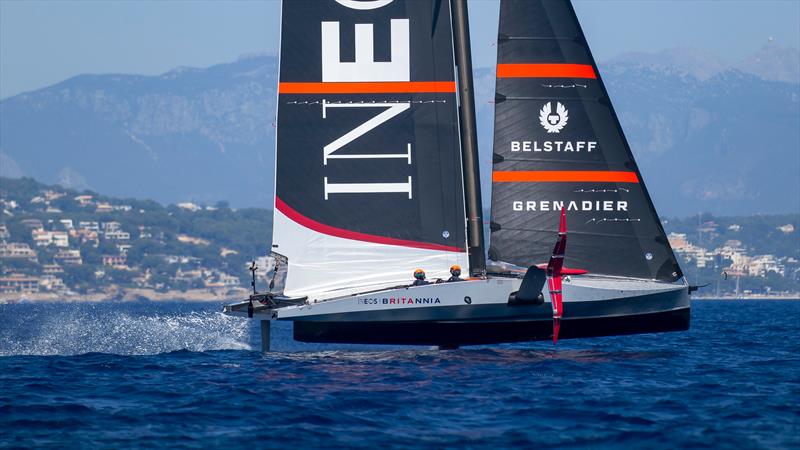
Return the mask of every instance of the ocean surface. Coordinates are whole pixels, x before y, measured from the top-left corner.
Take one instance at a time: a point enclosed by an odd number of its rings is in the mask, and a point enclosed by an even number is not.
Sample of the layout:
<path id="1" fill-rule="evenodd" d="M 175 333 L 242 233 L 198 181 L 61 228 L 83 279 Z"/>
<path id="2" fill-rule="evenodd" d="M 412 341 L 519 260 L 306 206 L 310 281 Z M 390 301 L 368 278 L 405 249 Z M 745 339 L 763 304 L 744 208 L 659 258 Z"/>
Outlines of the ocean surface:
<path id="1" fill-rule="evenodd" d="M 511 447 L 608 448 L 800 448 L 800 301 L 697 301 L 693 303 L 692 328 L 687 332 L 562 341 L 557 345 L 541 342 L 440 351 L 435 349 L 302 344 L 291 341 L 291 324 L 273 324 L 273 352 L 265 355 L 258 352 L 259 331 L 252 321 L 221 315 L 219 304 L 165 303 L 50 304 L 0 305 L 0 447 L 99 448 L 342 448 L 507 448 Z"/>

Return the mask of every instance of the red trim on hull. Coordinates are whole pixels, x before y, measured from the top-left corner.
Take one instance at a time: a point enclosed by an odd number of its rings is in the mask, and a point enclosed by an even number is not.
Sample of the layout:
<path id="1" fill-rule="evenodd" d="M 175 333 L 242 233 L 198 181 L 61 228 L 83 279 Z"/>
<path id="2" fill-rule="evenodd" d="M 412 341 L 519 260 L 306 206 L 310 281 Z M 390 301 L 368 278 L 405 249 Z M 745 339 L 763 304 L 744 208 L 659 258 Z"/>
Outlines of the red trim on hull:
<path id="1" fill-rule="evenodd" d="M 366 234 L 344 229 L 334 227 L 318 222 L 303 215 L 292 208 L 276 196 L 275 201 L 275 207 L 281 212 L 293 221 L 307 228 L 322 234 L 347 239 L 381 244 L 432 250 L 455 252 L 463 253 L 467 250 L 453 246 L 398 239 Z"/>

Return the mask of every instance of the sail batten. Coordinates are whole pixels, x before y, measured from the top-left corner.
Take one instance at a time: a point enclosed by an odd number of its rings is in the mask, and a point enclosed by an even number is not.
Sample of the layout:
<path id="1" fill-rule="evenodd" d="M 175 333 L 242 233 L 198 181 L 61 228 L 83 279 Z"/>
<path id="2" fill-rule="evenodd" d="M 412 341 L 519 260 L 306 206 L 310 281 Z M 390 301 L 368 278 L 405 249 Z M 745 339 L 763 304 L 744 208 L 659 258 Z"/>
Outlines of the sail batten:
<path id="1" fill-rule="evenodd" d="M 672 281 L 681 277 L 682 273 L 667 240 L 573 9 L 568 0 L 501 0 L 496 90 L 490 258 L 523 266 L 547 262 L 559 222 L 559 212 L 563 206 L 571 226 L 570 235 L 574 237 L 567 255 L 572 264 L 595 274 Z"/>

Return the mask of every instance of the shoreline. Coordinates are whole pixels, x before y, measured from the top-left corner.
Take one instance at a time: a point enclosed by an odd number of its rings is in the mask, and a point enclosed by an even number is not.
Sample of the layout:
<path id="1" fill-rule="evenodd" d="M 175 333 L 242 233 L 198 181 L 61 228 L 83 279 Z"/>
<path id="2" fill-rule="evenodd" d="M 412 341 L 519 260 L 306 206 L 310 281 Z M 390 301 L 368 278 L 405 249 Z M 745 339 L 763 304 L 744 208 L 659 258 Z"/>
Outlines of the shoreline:
<path id="1" fill-rule="evenodd" d="M 162 302 L 194 302 L 198 303 L 211 302 L 222 302 L 245 301 L 249 297 L 250 291 L 243 288 L 234 288 L 226 290 L 191 289 L 186 291 L 172 290 L 161 292 L 151 289 L 136 288 L 134 289 L 123 289 L 91 294 L 80 294 L 34 293 L 30 294 L 14 293 L 0 295 L 0 304 L 13 304 L 23 302 L 29 303 L 38 302 L 96 303 L 107 302 L 134 302 L 139 301 Z M 770 295 L 762 294 L 751 294 L 744 296 L 723 295 L 719 296 L 693 296 L 691 300 L 700 301 L 720 300 L 724 301 L 757 300 L 777 300 L 800 301 L 800 293 Z"/>
<path id="2" fill-rule="evenodd" d="M 248 298 L 250 291 L 243 288 L 235 288 L 224 290 L 190 289 L 186 291 L 174 290 L 159 292 L 153 289 L 136 288 L 134 289 L 122 289 L 104 292 L 87 294 L 65 293 L 13 293 L 0 295 L 0 304 L 18 303 L 49 302 L 84 303 L 121 302 L 149 301 L 154 302 L 173 302 L 177 301 L 203 303 L 208 302 L 243 301 Z"/>

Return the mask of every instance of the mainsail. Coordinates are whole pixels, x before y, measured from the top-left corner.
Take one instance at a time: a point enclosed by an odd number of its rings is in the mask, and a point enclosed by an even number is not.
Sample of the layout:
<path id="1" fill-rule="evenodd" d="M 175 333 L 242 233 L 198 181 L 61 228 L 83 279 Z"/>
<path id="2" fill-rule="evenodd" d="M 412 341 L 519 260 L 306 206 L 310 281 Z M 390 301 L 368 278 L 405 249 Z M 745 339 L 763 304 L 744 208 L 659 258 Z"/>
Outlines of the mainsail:
<path id="1" fill-rule="evenodd" d="M 573 9 L 568 0 L 502 0 L 499 25 L 493 168 L 490 259 L 524 266 L 547 263 L 558 226 L 560 210 L 564 206 L 570 225 L 570 246 L 566 256 L 566 265 L 598 274 L 675 281 L 682 275 L 624 135 Z"/>
<path id="2" fill-rule="evenodd" d="M 308 295 L 320 298 L 408 282 L 414 269 L 421 266 L 431 277 L 444 276 L 451 264 L 467 265 L 465 219 L 450 8 L 446 0 L 423 2 L 412 0 L 303 0 L 283 3 L 277 129 L 276 187 L 273 248 L 289 259 L 286 295 Z"/>

